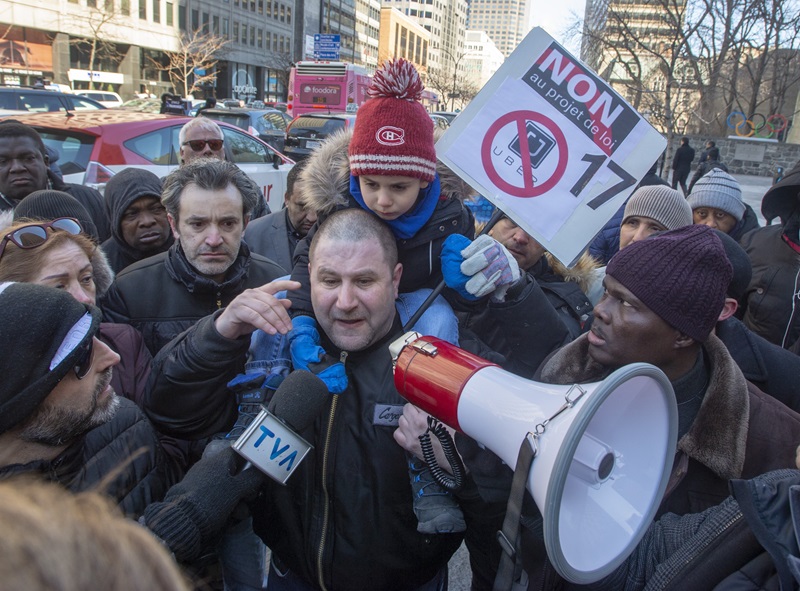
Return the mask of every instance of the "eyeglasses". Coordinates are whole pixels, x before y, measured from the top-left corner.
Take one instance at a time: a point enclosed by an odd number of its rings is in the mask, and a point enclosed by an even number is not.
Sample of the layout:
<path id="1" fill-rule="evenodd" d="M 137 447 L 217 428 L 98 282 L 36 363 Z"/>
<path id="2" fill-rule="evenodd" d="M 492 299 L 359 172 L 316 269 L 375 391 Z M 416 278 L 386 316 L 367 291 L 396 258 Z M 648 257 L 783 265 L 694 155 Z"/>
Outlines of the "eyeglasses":
<path id="1" fill-rule="evenodd" d="M 82 351 L 80 356 L 73 367 L 73 370 L 77 379 L 82 380 L 89 372 L 93 364 L 93 347 L 94 337 L 88 339 L 86 343 L 82 347 Z"/>
<path id="2" fill-rule="evenodd" d="M 0 260 L 5 252 L 6 245 L 10 242 L 22 249 L 32 249 L 40 246 L 46 242 L 48 237 L 47 229 L 62 230 L 74 235 L 78 235 L 83 231 L 77 219 L 64 217 L 55 219 L 51 221 L 25 225 L 5 235 L 0 244 Z"/>
<path id="3" fill-rule="evenodd" d="M 211 150 L 216 151 L 220 150 L 223 146 L 224 140 L 222 139 L 216 139 L 204 140 L 191 140 L 187 141 L 182 144 L 184 146 L 189 145 L 193 151 L 198 152 L 202 151 L 207 144 Z"/>

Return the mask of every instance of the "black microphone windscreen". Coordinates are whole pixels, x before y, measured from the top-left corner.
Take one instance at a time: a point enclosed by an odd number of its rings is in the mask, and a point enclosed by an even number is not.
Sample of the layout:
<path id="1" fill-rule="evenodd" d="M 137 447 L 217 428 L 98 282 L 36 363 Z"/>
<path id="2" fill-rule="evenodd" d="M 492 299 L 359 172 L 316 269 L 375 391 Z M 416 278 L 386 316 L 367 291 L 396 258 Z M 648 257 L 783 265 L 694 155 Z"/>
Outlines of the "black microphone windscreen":
<path id="1" fill-rule="evenodd" d="M 324 405 L 331 395 L 323 381 L 311 372 L 303 370 L 296 370 L 288 375 L 277 389 L 268 407 L 269 412 L 282 420 L 298 434 L 307 428 L 321 412 Z"/>

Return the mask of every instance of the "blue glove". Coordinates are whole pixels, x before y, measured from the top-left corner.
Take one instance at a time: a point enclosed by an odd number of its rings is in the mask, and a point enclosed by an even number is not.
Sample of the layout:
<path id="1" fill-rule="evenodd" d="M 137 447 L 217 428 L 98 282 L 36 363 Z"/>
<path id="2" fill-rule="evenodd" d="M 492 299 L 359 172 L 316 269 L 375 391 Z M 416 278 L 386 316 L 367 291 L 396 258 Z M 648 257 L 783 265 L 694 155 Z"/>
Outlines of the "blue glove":
<path id="1" fill-rule="evenodd" d="M 324 349 L 319 345 L 320 339 L 315 319 L 309 316 L 299 316 L 292 319 L 293 329 L 288 333 L 290 352 L 294 370 L 301 369 L 312 372 L 324 382 L 332 394 L 342 393 L 347 387 L 347 378 L 344 365 L 326 353 Z"/>
<path id="2" fill-rule="evenodd" d="M 466 299 L 474 301 L 480 299 L 466 289 L 466 285 L 470 277 L 461 272 L 461 264 L 465 261 L 461 252 L 469 246 L 472 242 L 466 237 L 459 234 L 452 234 L 445 239 L 440 257 L 441 261 L 443 277 L 445 284 Z"/>

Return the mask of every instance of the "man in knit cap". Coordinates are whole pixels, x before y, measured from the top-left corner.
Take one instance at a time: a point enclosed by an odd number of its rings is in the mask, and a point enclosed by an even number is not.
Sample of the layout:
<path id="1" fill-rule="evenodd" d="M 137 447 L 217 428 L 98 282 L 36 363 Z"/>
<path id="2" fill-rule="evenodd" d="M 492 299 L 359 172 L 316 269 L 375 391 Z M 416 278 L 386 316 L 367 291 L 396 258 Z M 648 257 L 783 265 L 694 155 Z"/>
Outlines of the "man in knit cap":
<path id="1" fill-rule="evenodd" d="M 140 409 L 131 401 L 117 396 L 110 384 L 113 368 L 120 360 L 119 356 L 96 337 L 101 322 L 98 308 L 79 302 L 66 291 L 33 284 L 5 282 L 0 284 L 0 341 L 5 349 L 0 356 L 0 369 L 4 377 L 0 391 L 0 479 L 26 473 L 38 473 L 75 491 L 94 488 L 111 475 L 111 480 L 101 487 L 130 515 L 139 515 L 150 501 L 159 499 L 180 476 L 178 468 L 163 452 L 154 430 Z M 129 456 L 135 450 L 144 450 L 134 457 Z"/>
<path id="2" fill-rule="evenodd" d="M 169 249 L 173 242 L 166 209 L 161 202 L 162 183 L 160 179 L 151 172 L 142 169 L 128 168 L 114 175 L 106 186 L 104 194 L 112 236 L 101 245 L 115 273 L 138 261 Z"/>
<path id="3" fill-rule="evenodd" d="M 694 223 L 707 225 L 729 234 L 742 219 L 745 212 L 745 208 L 739 183 L 729 174 L 719 169 L 713 169 L 698 180 L 687 200 L 693 212 Z"/>
<path id="4" fill-rule="evenodd" d="M 606 293 L 594 309 L 595 320 L 590 332 L 558 351 L 540 369 L 538 380 L 550 383 L 577 383 L 600 381 L 616 369 L 629 363 L 648 362 L 660 368 L 671 382 L 678 402 L 678 442 L 672 476 L 658 513 L 697 513 L 727 498 L 729 478 L 750 478 L 773 469 L 795 467 L 795 449 L 800 438 L 800 416 L 747 381 L 722 343 L 711 333 L 723 309 L 733 270 L 718 236 L 704 225 L 690 225 L 631 244 L 610 260 L 605 281 Z M 527 565 L 526 571 L 535 579 L 542 567 Z M 600 588 L 621 589 L 623 584 L 610 584 Z"/>
<path id="5" fill-rule="evenodd" d="M 692 214 L 691 209 L 684 198 L 675 190 L 663 185 L 641 187 L 636 190 L 626 204 L 620 229 L 620 250 L 634 242 L 642 240 L 657 232 L 668 230 L 672 230 L 692 224 Z"/>

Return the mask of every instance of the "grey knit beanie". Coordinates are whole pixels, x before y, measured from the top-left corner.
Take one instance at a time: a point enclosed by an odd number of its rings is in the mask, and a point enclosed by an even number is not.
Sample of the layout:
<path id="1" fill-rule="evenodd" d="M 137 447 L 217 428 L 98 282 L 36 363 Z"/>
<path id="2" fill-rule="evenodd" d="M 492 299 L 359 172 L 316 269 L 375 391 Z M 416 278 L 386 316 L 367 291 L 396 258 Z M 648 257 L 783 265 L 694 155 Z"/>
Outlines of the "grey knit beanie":
<path id="1" fill-rule="evenodd" d="M 697 181 L 687 199 L 692 210 L 702 207 L 709 207 L 721 210 L 735 218 L 737 222 L 742 220 L 745 210 L 745 205 L 742 199 L 742 192 L 739 184 L 730 174 L 715 168 L 704 175 Z"/>
<path id="2" fill-rule="evenodd" d="M 623 223 L 628 217 L 639 216 L 652 219 L 664 226 L 666 230 L 672 230 L 692 224 L 692 212 L 684 197 L 677 191 L 663 185 L 643 186 L 636 190 L 627 202 L 623 216 Z"/>
<path id="3" fill-rule="evenodd" d="M 76 364 L 99 328 L 101 314 L 97 308 L 79 302 L 66 291 L 34 284 L 6 282 L 0 284 L 0 342 L 5 348 L 0 356 L 0 371 L 4 377 L 0 386 L 0 433 L 4 433 L 29 417 Z"/>

